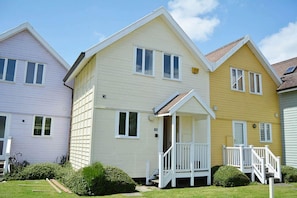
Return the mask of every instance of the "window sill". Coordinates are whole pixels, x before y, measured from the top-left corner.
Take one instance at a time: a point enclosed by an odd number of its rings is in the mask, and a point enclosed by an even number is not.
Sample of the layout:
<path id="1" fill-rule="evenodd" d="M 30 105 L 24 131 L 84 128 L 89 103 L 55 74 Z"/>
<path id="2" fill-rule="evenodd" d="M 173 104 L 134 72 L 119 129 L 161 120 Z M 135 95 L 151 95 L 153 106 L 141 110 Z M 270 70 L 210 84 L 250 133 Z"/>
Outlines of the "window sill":
<path id="1" fill-rule="evenodd" d="M 180 79 L 175 79 L 163 77 L 162 79 L 165 80 L 178 82 L 182 82 L 182 80 Z"/>
<path id="2" fill-rule="evenodd" d="M 131 137 L 133 136 L 118 136 L 120 135 L 114 137 L 117 139 L 125 139 L 138 140 L 139 138 L 139 136 Z"/>
<path id="3" fill-rule="evenodd" d="M 155 78 L 155 75 L 151 75 L 140 73 L 135 72 L 132 74 L 145 77 L 154 78 Z"/>

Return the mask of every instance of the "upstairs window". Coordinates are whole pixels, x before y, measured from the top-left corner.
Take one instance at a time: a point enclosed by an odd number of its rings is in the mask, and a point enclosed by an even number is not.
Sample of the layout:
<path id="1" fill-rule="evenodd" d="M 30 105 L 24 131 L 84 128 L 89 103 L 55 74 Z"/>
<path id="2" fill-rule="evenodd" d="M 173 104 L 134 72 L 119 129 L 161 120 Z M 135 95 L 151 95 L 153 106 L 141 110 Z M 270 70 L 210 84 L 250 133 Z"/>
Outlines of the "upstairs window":
<path id="1" fill-rule="evenodd" d="M 36 136 L 50 136 L 51 134 L 51 125 L 52 121 L 51 118 L 40 116 L 35 116 L 34 127 L 33 135 Z"/>
<path id="2" fill-rule="evenodd" d="M 14 80 L 15 74 L 16 60 L 8 59 L 6 59 L 0 58 L 0 80 L 13 82 Z"/>
<path id="3" fill-rule="evenodd" d="M 137 137 L 139 136 L 138 131 L 139 131 L 138 122 L 139 122 L 138 117 L 138 113 L 136 112 L 119 112 L 117 122 L 117 136 L 120 137 Z"/>
<path id="4" fill-rule="evenodd" d="M 233 90 L 240 91 L 244 92 L 245 91 L 244 78 L 244 71 L 239 69 L 233 68 L 231 68 L 231 89 Z"/>
<path id="5" fill-rule="evenodd" d="M 261 74 L 253 73 L 254 72 L 249 72 L 249 76 L 250 88 L 250 93 L 258 94 L 262 94 L 262 83 Z"/>
<path id="6" fill-rule="evenodd" d="M 260 142 L 272 142 L 272 128 L 270 123 L 260 123 Z"/>
<path id="7" fill-rule="evenodd" d="M 27 67 L 26 78 L 25 82 L 29 84 L 43 84 L 44 72 L 44 65 L 42 64 L 32 62 L 28 62 Z"/>
<path id="8" fill-rule="evenodd" d="M 178 56 L 173 55 L 169 54 L 164 54 L 163 59 L 163 77 L 166 78 L 179 80 L 180 78 L 180 57 Z"/>
<path id="9" fill-rule="evenodd" d="M 153 50 L 151 50 L 140 48 L 136 48 L 136 64 L 135 62 L 136 67 L 135 69 L 136 73 L 139 73 L 144 75 L 148 75 L 152 76 L 153 74 Z"/>

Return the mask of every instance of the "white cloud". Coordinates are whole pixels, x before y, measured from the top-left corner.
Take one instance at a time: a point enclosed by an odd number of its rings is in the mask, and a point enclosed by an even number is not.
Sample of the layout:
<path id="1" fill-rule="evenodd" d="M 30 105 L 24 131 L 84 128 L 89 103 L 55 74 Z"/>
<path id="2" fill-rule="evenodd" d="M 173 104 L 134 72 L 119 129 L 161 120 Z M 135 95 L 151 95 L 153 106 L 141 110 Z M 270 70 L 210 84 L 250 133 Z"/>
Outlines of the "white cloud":
<path id="1" fill-rule="evenodd" d="M 94 34 L 94 35 L 96 38 L 96 40 L 97 38 L 99 42 L 100 42 L 106 39 L 106 36 L 103 34 L 99 32 L 95 31 Z"/>
<path id="2" fill-rule="evenodd" d="M 279 62 L 295 57 L 297 57 L 297 21 L 293 23 L 290 23 L 285 27 L 281 29 L 276 33 L 266 37 L 260 41 L 259 48 L 271 64 Z"/>
<path id="3" fill-rule="evenodd" d="M 218 0 L 172 0 L 168 2 L 169 11 L 173 17 L 188 35 L 192 39 L 198 41 L 206 41 L 213 32 L 215 27 L 221 22 L 218 18 L 209 16 L 207 15 L 215 9 L 218 5 Z"/>

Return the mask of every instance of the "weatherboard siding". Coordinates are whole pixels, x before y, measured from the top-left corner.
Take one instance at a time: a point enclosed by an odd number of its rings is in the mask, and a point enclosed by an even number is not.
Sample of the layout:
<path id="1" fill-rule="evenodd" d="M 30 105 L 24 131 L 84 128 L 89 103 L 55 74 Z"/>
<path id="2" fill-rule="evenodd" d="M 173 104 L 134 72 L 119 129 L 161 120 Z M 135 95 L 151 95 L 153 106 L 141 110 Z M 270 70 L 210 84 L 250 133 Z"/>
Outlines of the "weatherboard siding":
<path id="1" fill-rule="evenodd" d="M 212 135 L 212 165 L 222 164 L 222 145 L 233 146 L 233 141 L 232 120 L 247 122 L 247 145 L 264 146 L 267 144 L 274 154 L 281 157 L 281 136 L 280 129 L 278 97 L 276 92 L 277 86 L 258 60 L 246 45 L 245 45 L 221 65 L 217 70 L 210 74 L 211 107 L 217 106 L 216 119 L 211 121 Z M 244 70 L 245 80 L 245 92 L 233 91 L 230 84 L 230 67 L 236 68 Z M 251 94 L 249 90 L 249 71 L 260 73 L 262 76 L 262 95 Z M 260 143 L 259 124 L 261 122 L 272 123 L 272 143 Z M 252 128 L 253 123 L 257 124 L 257 128 Z"/>
<path id="2" fill-rule="evenodd" d="M 92 137 L 93 123 L 94 95 L 94 85 L 95 63 L 95 57 L 88 64 L 78 75 L 76 78 L 74 86 L 74 94 L 72 116 L 72 127 L 70 145 L 70 161 L 72 165 L 75 169 L 79 169 L 86 166 L 90 164 L 91 158 Z"/>
<path id="3" fill-rule="evenodd" d="M 162 118 L 156 118 L 152 121 L 148 121 L 148 116 L 153 115 L 153 108 L 159 105 L 165 100 L 177 92 L 182 93 L 194 89 L 203 99 L 209 105 L 209 73 L 205 70 L 184 45 L 160 18 L 157 19 L 134 31 L 125 37 L 97 53 L 91 61 L 95 60 L 96 69 L 92 73 L 96 73 L 94 93 L 94 112 L 92 134 L 91 162 L 99 161 L 106 165 L 118 166 L 126 172 L 132 177 L 145 177 L 146 173 L 146 163 L 150 161 L 152 171 L 158 167 L 158 139 L 154 134 L 163 135 L 159 123 Z M 138 138 L 120 138 L 116 137 L 117 127 L 116 118 L 118 111 L 134 111 L 139 113 L 139 127 L 140 129 Z M 140 47 L 154 50 L 154 75 L 150 77 L 134 73 L 135 48 Z M 163 70 L 162 57 L 164 52 L 173 54 L 181 57 L 181 74 L 182 76 L 180 81 L 164 79 L 162 71 Z M 85 76 L 80 74 L 76 80 L 81 81 L 85 80 L 82 85 L 86 83 Z M 192 74 L 192 67 L 199 67 L 199 74 Z M 207 129 L 202 120 L 200 128 Z M 205 110 L 198 109 L 205 114 Z M 205 139 L 205 135 L 201 137 Z"/>
<path id="4" fill-rule="evenodd" d="M 1 97 L 0 112 L 9 114 L 11 118 L 11 123 L 8 130 L 9 132 L 8 136 L 12 136 L 12 153 L 21 152 L 23 160 L 27 160 L 31 163 L 42 162 L 53 162 L 58 158 L 68 153 L 68 137 L 70 124 L 71 98 L 71 90 L 64 85 L 62 80 L 68 70 L 56 60 L 57 59 L 52 55 L 33 37 L 29 31 L 23 31 L 5 40 L 0 41 L 0 58 L 16 59 L 15 78 L 13 82 L 0 81 L 0 93 Z M 40 85 L 25 84 L 27 61 L 41 63 L 45 65 L 44 83 Z M 33 136 L 34 116 L 36 115 L 46 116 L 52 118 L 51 137 L 39 137 Z"/>
<path id="5" fill-rule="evenodd" d="M 297 156 L 296 152 L 297 146 L 296 144 L 297 140 L 297 99 L 296 101 L 297 95 L 297 91 L 291 91 L 293 92 L 288 92 L 279 94 L 280 103 L 281 115 L 282 130 L 283 142 L 283 158 L 284 164 L 297 168 Z"/>

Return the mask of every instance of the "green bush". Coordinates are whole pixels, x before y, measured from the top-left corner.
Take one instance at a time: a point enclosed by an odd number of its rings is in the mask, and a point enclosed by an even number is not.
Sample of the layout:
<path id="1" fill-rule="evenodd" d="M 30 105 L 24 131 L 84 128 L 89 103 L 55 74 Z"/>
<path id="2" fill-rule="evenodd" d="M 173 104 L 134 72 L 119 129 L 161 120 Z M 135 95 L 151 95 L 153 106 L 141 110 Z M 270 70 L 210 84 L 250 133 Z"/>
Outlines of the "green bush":
<path id="1" fill-rule="evenodd" d="M 215 165 L 217 166 L 213 166 L 211 169 L 211 181 L 213 185 L 214 178 L 213 180 L 214 176 L 214 175 L 217 171 L 222 165 Z"/>
<path id="2" fill-rule="evenodd" d="M 115 167 L 114 167 L 109 166 L 105 167 L 105 181 L 106 179 L 105 186 L 105 194 L 124 193 L 134 192 L 135 190 L 136 184 L 133 179 L 130 178 L 127 173 L 126 173 L 120 169 Z"/>
<path id="3" fill-rule="evenodd" d="M 249 178 L 243 173 L 236 168 L 235 167 L 227 166 L 221 166 L 216 172 L 214 175 L 214 179 L 213 184 L 217 186 L 229 187 L 242 186 L 248 185 L 250 182 Z"/>
<path id="4" fill-rule="evenodd" d="M 283 181 L 287 183 L 292 182 L 297 182 L 297 168 L 292 167 L 288 166 L 282 166 L 281 171 L 283 180 L 285 180 Z"/>
<path id="5" fill-rule="evenodd" d="M 20 179 L 26 180 L 43 179 L 50 178 L 48 179 L 55 178 L 57 174 L 60 170 L 62 168 L 60 165 L 52 163 L 41 163 L 39 164 L 34 164 L 26 166 L 22 171 L 18 173 Z"/>
<path id="6" fill-rule="evenodd" d="M 104 195 L 105 190 L 104 186 L 105 180 L 105 173 L 103 165 L 99 162 L 97 162 L 93 164 L 82 169 L 82 174 L 84 179 L 87 183 L 91 193 L 91 195 Z"/>
<path id="7" fill-rule="evenodd" d="M 75 193 L 79 195 L 88 195 L 90 194 L 90 190 L 88 184 L 85 180 L 82 173 L 82 170 L 76 171 L 71 168 L 73 167 L 66 166 L 68 167 L 63 167 L 57 176 L 57 179 L 67 187 L 74 193 Z"/>

